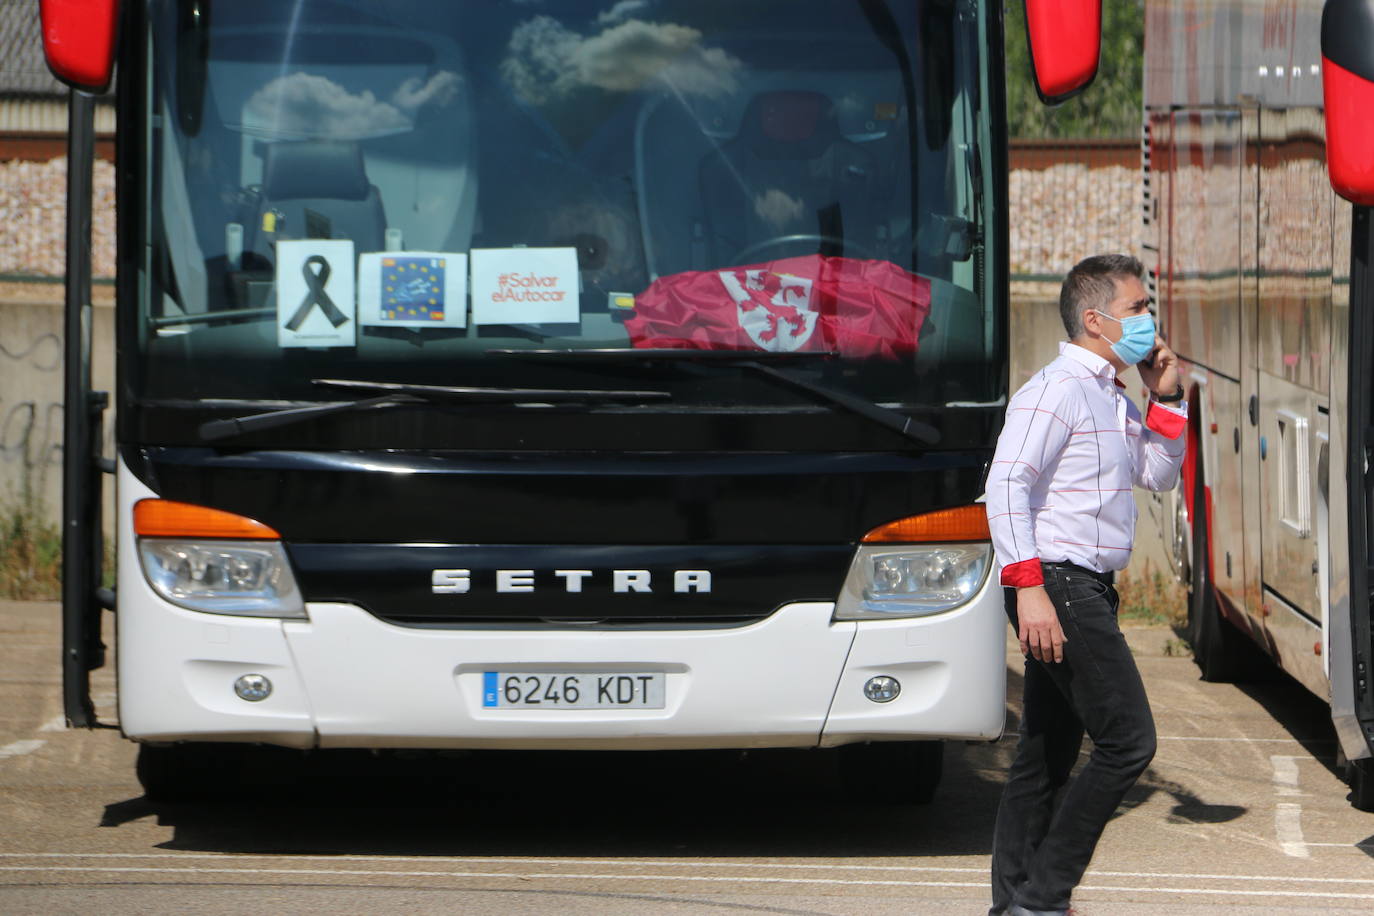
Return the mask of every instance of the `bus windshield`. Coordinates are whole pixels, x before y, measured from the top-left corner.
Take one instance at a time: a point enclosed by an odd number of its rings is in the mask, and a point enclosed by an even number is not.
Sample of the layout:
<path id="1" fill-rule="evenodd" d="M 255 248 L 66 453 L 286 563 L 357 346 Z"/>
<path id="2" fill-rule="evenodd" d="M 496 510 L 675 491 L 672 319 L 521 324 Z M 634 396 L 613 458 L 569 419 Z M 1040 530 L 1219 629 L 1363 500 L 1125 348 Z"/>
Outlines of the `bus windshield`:
<path id="1" fill-rule="evenodd" d="M 321 0 L 182 3 L 156 0 L 149 7 L 143 214 L 138 225 L 142 301 L 127 325 L 139 358 L 127 373 L 133 398 L 145 404 L 181 399 L 322 400 L 315 378 L 454 385 L 645 387 L 645 373 L 585 362 L 510 358 L 518 349 L 680 349 L 827 355 L 845 389 L 874 402 L 919 407 L 999 398 L 1000 310 L 985 281 L 991 181 L 983 172 L 989 124 L 981 5 L 962 0 L 745 0 L 389 1 Z M 676 409 L 734 409 L 781 399 L 766 381 L 740 371 L 737 384 L 693 385 L 687 374 L 662 381 Z"/>

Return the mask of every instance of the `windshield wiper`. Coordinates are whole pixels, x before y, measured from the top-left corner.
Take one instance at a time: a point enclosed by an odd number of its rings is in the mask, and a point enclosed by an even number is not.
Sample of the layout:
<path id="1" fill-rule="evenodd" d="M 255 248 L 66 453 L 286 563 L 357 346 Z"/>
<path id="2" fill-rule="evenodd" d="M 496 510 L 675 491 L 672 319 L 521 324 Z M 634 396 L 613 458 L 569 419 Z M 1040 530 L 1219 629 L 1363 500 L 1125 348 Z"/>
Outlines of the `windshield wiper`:
<path id="1" fill-rule="evenodd" d="M 496 349 L 485 351 L 490 355 L 560 361 L 612 362 L 617 361 L 645 362 L 662 361 L 691 362 L 746 369 L 808 394 L 821 401 L 877 423 L 923 445 L 936 445 L 942 438 L 938 429 L 896 410 L 882 406 L 864 398 L 801 378 L 767 363 L 772 362 L 795 362 L 833 358 L 840 355 L 832 351 L 743 353 L 719 350 L 696 350 L 667 348 L 570 349 Z"/>
<path id="2" fill-rule="evenodd" d="M 624 401 L 651 401 L 672 399 L 670 392 L 653 390 L 538 389 L 440 386 L 338 379 L 311 379 L 316 386 L 360 392 L 382 392 L 376 396 L 349 401 L 324 403 L 265 412 L 236 418 L 208 421 L 200 426 L 199 433 L 204 440 L 214 440 L 245 433 L 279 427 L 336 413 L 360 411 L 376 408 L 414 404 L 479 403 L 488 404 L 537 405 Z"/>
<path id="3" fill-rule="evenodd" d="M 672 397 L 670 392 L 659 390 L 589 389 L 541 389 L 445 386 L 338 379 L 311 379 L 312 384 L 322 387 L 410 396 L 434 402 L 495 403 L 583 403 L 590 401 L 627 401 L 668 400 Z"/>

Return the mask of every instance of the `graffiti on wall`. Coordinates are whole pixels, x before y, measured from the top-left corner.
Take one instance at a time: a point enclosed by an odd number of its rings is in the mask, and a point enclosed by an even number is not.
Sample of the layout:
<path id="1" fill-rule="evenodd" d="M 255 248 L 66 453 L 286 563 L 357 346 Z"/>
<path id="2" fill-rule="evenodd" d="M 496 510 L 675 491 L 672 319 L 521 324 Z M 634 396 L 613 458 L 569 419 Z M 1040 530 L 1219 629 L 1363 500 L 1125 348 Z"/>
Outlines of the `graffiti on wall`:
<path id="1" fill-rule="evenodd" d="M 47 500 L 50 474 L 60 478 L 62 439 L 62 340 L 56 333 L 46 332 L 20 342 L 0 337 L 0 376 L 7 380 L 0 390 L 0 469 L 8 492 L 3 495 L 30 505 L 36 500 Z"/>

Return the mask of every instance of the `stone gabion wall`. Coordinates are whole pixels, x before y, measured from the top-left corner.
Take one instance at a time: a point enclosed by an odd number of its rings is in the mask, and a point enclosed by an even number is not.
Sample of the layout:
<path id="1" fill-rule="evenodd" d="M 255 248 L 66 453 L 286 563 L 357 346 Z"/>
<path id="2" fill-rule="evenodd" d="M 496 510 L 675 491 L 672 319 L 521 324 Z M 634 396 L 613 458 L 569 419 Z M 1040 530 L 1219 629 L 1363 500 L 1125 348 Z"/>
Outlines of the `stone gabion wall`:
<path id="1" fill-rule="evenodd" d="M 1011 275 L 1062 276 L 1080 258 L 1092 253 L 1136 251 L 1139 219 L 1140 181 L 1138 170 L 1119 166 L 1090 168 L 1075 162 L 1042 169 L 1016 169 L 1009 175 Z M 64 269 L 66 158 L 46 162 L 0 161 L 0 275 L 61 276 Z M 114 167 L 108 162 L 96 161 L 92 238 L 95 276 L 107 278 L 114 274 Z"/>
<path id="2" fill-rule="evenodd" d="M 1142 195 L 1140 170 L 1121 166 L 1090 168 L 1078 163 L 1066 163 L 1043 169 L 1014 169 L 1009 176 L 1010 269 L 1012 276 L 1037 276 L 1062 277 L 1079 259 L 1093 254 L 1122 253 L 1138 255 Z"/>
<path id="3" fill-rule="evenodd" d="M 63 157 L 44 162 L 16 160 L 0 162 L 0 275 L 62 276 L 65 268 L 65 211 L 67 160 Z M 115 262 L 115 221 L 114 166 L 99 159 L 95 165 L 93 194 L 92 247 L 94 276 L 104 278 L 113 277 Z"/>

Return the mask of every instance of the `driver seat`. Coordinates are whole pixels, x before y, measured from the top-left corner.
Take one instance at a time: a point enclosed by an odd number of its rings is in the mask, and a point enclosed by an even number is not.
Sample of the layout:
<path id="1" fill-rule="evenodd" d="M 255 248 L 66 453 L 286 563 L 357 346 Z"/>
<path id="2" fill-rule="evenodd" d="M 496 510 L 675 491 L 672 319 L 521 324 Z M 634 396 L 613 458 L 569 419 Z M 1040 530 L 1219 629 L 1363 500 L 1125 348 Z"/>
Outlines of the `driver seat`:
<path id="1" fill-rule="evenodd" d="M 734 264 L 738 255 L 775 238 L 798 235 L 853 241 L 863 248 L 846 251 L 840 243 L 813 239 L 795 244 L 760 247 L 751 262 L 815 253 L 872 257 L 877 222 L 874 194 L 878 177 L 876 160 L 868 150 L 842 137 L 833 102 L 815 91 L 787 90 L 761 93 L 752 98 L 744 113 L 738 133 L 700 161 L 699 180 L 710 265 Z"/>
<path id="2" fill-rule="evenodd" d="M 255 236 L 250 249 L 274 263 L 273 243 L 278 239 L 328 238 L 353 240 L 356 252 L 383 251 L 386 220 L 378 188 L 369 182 L 360 148 L 353 142 L 308 140 L 275 142 L 266 147 L 263 180 L 254 217 L 249 221 Z"/>

